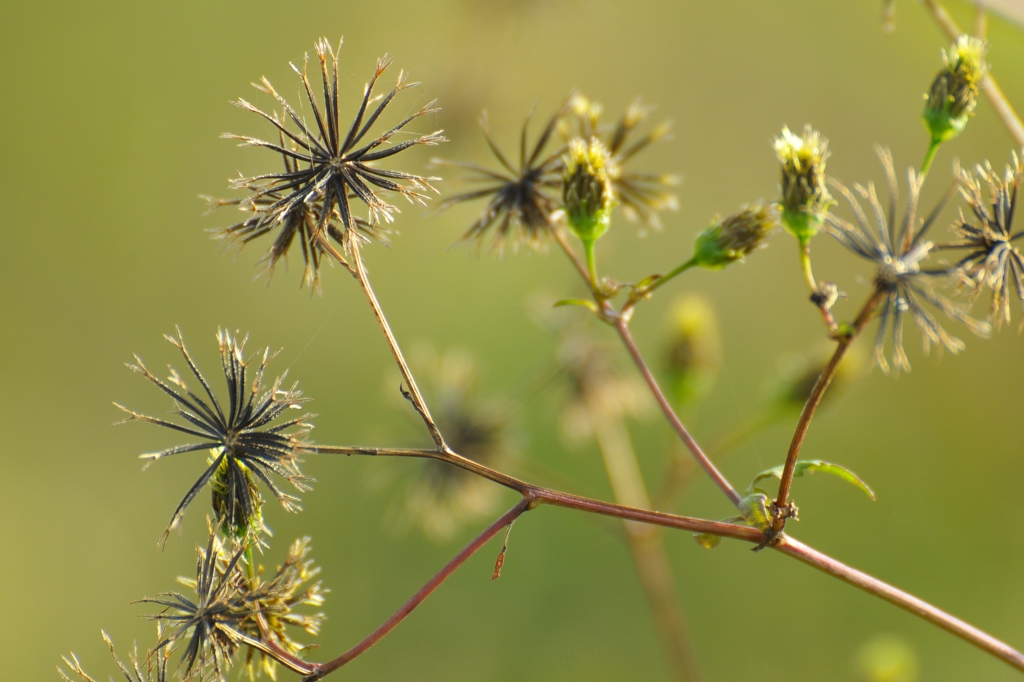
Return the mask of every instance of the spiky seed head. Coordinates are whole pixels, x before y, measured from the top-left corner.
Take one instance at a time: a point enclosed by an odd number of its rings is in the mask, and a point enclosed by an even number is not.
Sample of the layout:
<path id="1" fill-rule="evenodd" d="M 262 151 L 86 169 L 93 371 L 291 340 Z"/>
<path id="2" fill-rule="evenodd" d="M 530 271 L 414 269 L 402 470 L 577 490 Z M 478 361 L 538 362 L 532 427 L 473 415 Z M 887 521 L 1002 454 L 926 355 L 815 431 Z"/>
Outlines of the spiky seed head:
<path id="1" fill-rule="evenodd" d="M 220 460 L 220 464 L 210 480 L 210 486 L 212 494 L 212 507 L 221 530 L 226 536 L 240 540 L 250 535 L 265 530 L 262 514 L 263 500 L 251 469 L 241 462 L 231 467 L 227 458 L 220 458 L 223 448 L 213 448 L 208 462 L 211 466 L 214 461 Z M 251 508 L 247 513 L 245 499 L 250 501 Z M 247 491 L 240 495 L 238 491 Z"/>
<path id="2" fill-rule="evenodd" d="M 665 350 L 666 368 L 675 402 L 679 405 L 692 404 L 704 396 L 713 387 L 721 362 L 721 342 L 717 319 L 714 309 L 707 299 L 698 295 L 684 295 L 675 301 L 669 313 L 669 334 Z"/>
<path id="3" fill-rule="evenodd" d="M 973 114 L 977 102 L 978 86 L 989 68 L 985 58 L 987 43 L 981 39 L 963 34 L 949 49 L 942 52 L 944 65 L 934 79 L 929 92 L 925 96 L 926 103 L 923 116 L 925 126 L 936 143 L 948 140 L 960 134 Z"/>
<path id="4" fill-rule="evenodd" d="M 825 166 L 829 155 L 827 139 L 807 123 L 801 135 L 796 135 L 784 126 L 780 136 L 774 140 L 773 146 L 781 167 L 781 219 L 783 226 L 804 244 L 817 233 L 833 200 L 826 187 Z"/>
<path id="5" fill-rule="evenodd" d="M 775 206 L 759 200 L 751 206 L 743 206 L 739 212 L 713 224 L 698 235 L 695 241 L 694 258 L 695 264 L 711 270 L 720 270 L 731 263 L 741 260 L 755 249 L 764 245 L 768 237 L 776 227 L 778 222 L 778 212 Z"/>
<path id="6" fill-rule="evenodd" d="M 594 242 L 607 231 L 610 223 L 610 210 L 613 204 L 613 191 L 608 175 L 608 151 L 600 140 L 593 138 L 588 142 L 580 138 L 574 138 L 568 142 L 568 151 L 564 158 L 563 187 L 563 201 L 569 225 L 582 241 Z"/>

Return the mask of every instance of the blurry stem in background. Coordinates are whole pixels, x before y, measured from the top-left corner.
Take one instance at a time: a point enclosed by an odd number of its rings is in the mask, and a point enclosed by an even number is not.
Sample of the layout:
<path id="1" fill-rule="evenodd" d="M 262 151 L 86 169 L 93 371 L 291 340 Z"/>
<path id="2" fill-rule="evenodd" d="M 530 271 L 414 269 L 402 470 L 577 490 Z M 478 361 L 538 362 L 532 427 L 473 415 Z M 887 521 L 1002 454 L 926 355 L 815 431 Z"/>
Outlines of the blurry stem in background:
<path id="1" fill-rule="evenodd" d="M 523 494 L 522 504 L 533 507 L 545 504 L 660 526 L 727 537 L 761 545 L 765 538 L 761 531 L 752 527 L 632 508 L 539 487 L 489 469 L 454 453 L 435 450 L 330 446 L 310 446 L 303 449 L 311 453 L 429 458 L 444 461 L 496 481 Z M 1003 642 L 926 602 L 840 562 L 785 535 L 780 535 L 772 548 L 893 604 L 945 630 L 980 649 L 1002 660 L 1020 671 L 1024 671 L 1024 655 Z M 428 584 L 431 591 L 436 588 L 443 571 Z M 319 667 L 320 672 L 306 679 L 317 679 L 326 674 L 324 667 Z M 492 525 L 488 530 L 495 534 L 502 529 Z M 361 645 L 360 653 L 370 647 Z M 309 670 L 317 670 L 313 663 Z"/>
<path id="2" fill-rule="evenodd" d="M 666 553 L 662 534 L 654 527 L 626 520 L 623 524 L 627 540 L 642 588 L 649 604 L 667 663 L 675 680 L 694 682 L 701 679 L 700 673 L 684 616 L 676 594 L 671 567 Z M 616 502 L 632 507 L 648 509 L 651 505 L 628 431 L 621 417 L 601 413 L 584 392 L 584 399 Z"/>
<path id="3" fill-rule="evenodd" d="M 531 501 L 524 496 L 516 505 L 488 527 L 457 555 L 422 588 L 394 614 L 365 639 L 340 656 L 325 664 L 312 664 L 304 680 L 317 680 L 343 666 L 363 653 L 379 641 L 398 625 L 421 603 L 468 559 L 487 543 L 490 539 L 510 525 L 522 514 L 531 508 Z"/>
<path id="4" fill-rule="evenodd" d="M 852 343 L 871 319 L 877 307 L 887 293 L 877 285 L 875 291 L 861 309 L 847 334 L 839 339 L 836 349 L 815 384 L 801 414 L 790 445 L 775 504 L 776 508 L 781 510 L 787 506 L 789 493 L 799 453 L 811 421 L 844 356 Z M 774 519 L 774 533 L 780 533 L 785 525 L 786 516 L 780 516 Z"/>
<path id="5" fill-rule="evenodd" d="M 1024 146 L 1024 124 L 1004 94 L 990 71 L 980 82 L 980 88 L 989 99 L 999 117 L 1018 144 Z M 941 4 L 933 0 L 920 0 L 926 9 L 930 12 L 933 18 L 950 40 L 955 42 L 963 33 L 960 28 Z"/>
<path id="6" fill-rule="evenodd" d="M 381 328 L 397 365 L 408 388 L 408 393 L 403 392 L 413 405 L 414 409 L 418 412 L 430 434 L 435 446 L 442 449 L 446 447 L 443 437 L 434 421 L 413 377 L 370 284 L 360 252 L 357 239 L 352 239 L 351 248 L 354 264 L 354 274 L 362 288 Z"/>
<path id="7" fill-rule="evenodd" d="M 620 318 L 615 325 L 619 335 L 668 421 L 684 444 L 716 484 L 735 506 L 739 505 L 742 498 L 729 482 L 718 470 L 702 450 L 686 429 L 662 391 L 630 334 L 627 321 Z"/>

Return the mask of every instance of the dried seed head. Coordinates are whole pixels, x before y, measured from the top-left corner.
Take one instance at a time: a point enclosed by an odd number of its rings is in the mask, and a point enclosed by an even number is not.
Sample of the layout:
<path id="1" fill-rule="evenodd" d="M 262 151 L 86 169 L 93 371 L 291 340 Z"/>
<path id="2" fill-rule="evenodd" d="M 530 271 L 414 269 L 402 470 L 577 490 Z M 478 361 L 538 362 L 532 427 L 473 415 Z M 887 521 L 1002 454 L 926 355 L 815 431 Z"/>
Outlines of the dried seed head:
<path id="1" fill-rule="evenodd" d="M 767 238 L 778 225 L 778 212 L 774 205 L 759 200 L 751 206 L 743 206 L 741 211 L 713 224 L 698 235 L 695 241 L 693 257 L 696 265 L 713 270 L 719 270 L 731 263 L 741 260 L 755 249 L 764 246 Z"/>
<path id="2" fill-rule="evenodd" d="M 951 228 L 960 241 L 945 246 L 949 248 L 967 249 L 968 253 L 958 262 L 956 271 L 962 285 L 971 290 L 973 298 L 977 298 L 986 286 L 993 292 L 988 318 L 997 328 L 1010 321 L 1010 301 L 1016 297 L 1024 306 L 1024 260 L 1018 240 L 1024 237 L 1024 228 L 1014 232 L 1014 220 L 1020 188 L 1024 174 L 1021 158 L 1015 152 L 1001 179 L 988 162 L 976 168 L 976 174 L 957 168 L 957 177 L 961 193 L 966 200 L 973 215 L 968 220 L 962 212 Z M 982 190 L 982 181 L 988 184 L 987 198 Z"/>
<path id="3" fill-rule="evenodd" d="M 666 346 L 666 372 L 675 402 L 680 405 L 692 404 L 708 393 L 713 386 L 721 363 L 721 342 L 717 319 L 714 309 L 708 300 L 698 295 L 684 295 L 674 302 L 669 313 L 669 334 Z"/>
<path id="4" fill-rule="evenodd" d="M 802 242 L 806 242 L 818 232 L 826 214 L 833 201 L 826 187 L 825 170 L 826 161 L 829 156 L 828 140 L 807 123 L 801 136 L 794 135 L 786 126 L 774 143 L 774 148 L 781 166 L 781 220 L 784 227 Z"/>
<path id="5" fill-rule="evenodd" d="M 607 231 L 610 223 L 610 212 L 613 202 L 612 187 L 607 173 L 608 153 L 601 141 L 592 137 L 589 143 L 578 137 L 568 142 L 568 151 L 563 160 L 564 165 L 562 190 L 563 202 L 569 225 L 581 240 L 594 242 Z"/>
<path id="6" fill-rule="evenodd" d="M 934 79 L 929 92 L 925 96 L 926 103 L 923 115 L 923 121 L 934 142 L 943 142 L 960 134 L 973 114 L 977 102 L 978 86 L 989 68 L 985 60 L 987 45 L 985 41 L 968 35 L 962 35 L 949 49 L 942 52 L 944 65 Z"/>

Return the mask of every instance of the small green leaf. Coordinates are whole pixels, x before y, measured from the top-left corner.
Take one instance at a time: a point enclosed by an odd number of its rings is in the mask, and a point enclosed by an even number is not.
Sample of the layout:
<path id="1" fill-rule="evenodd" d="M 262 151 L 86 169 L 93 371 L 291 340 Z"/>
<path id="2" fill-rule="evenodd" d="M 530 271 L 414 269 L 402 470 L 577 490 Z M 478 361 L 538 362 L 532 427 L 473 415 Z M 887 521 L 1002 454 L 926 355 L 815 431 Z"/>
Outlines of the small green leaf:
<path id="1" fill-rule="evenodd" d="M 766 494 L 760 493 L 754 493 L 742 499 L 739 504 L 738 508 L 747 524 L 762 531 L 767 530 L 771 525 L 771 520 L 768 511 L 768 506 L 770 499 Z"/>
<path id="2" fill-rule="evenodd" d="M 840 465 L 819 460 L 804 460 L 798 461 L 794 469 L 794 478 L 800 477 L 807 473 L 823 472 L 840 478 L 859 488 L 873 500 L 876 500 L 876 495 L 870 487 L 852 471 Z M 781 480 L 785 466 L 779 466 L 759 473 L 751 483 L 751 491 L 761 481 L 772 477 Z"/>
<path id="3" fill-rule="evenodd" d="M 553 307 L 561 307 L 573 305 L 585 307 L 595 313 L 599 311 L 596 305 L 593 301 L 575 299 L 564 299 L 555 303 Z"/>
<path id="4" fill-rule="evenodd" d="M 716 535 L 709 533 L 695 533 L 693 536 L 696 542 L 706 549 L 713 549 L 719 545 L 721 541 L 721 536 Z"/>
<path id="5" fill-rule="evenodd" d="M 652 284 L 660 279 L 663 276 L 656 274 L 646 277 L 641 280 L 635 285 L 635 289 L 639 291 L 643 291 Z"/>

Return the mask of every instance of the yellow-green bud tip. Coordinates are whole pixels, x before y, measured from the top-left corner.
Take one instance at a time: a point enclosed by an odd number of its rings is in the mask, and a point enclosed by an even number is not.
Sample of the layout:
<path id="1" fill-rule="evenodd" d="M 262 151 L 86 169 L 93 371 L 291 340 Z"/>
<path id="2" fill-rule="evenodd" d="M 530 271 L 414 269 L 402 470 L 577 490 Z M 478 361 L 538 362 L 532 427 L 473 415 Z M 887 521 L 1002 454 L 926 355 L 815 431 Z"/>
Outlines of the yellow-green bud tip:
<path id="1" fill-rule="evenodd" d="M 929 93 L 925 95 L 926 103 L 923 115 L 924 124 L 936 143 L 948 140 L 960 134 L 973 114 L 977 101 L 978 85 L 990 68 L 985 60 L 987 46 L 986 41 L 963 34 L 949 49 L 942 52 L 944 65 L 933 81 Z"/>
<path id="2" fill-rule="evenodd" d="M 781 167 L 781 191 L 782 225 L 804 243 L 814 236 L 820 228 L 826 214 L 833 201 L 826 187 L 825 171 L 826 161 L 829 155 L 828 140 L 808 124 L 799 136 L 784 127 L 780 136 L 774 140 L 773 146 Z"/>
<path id="3" fill-rule="evenodd" d="M 779 217 L 776 207 L 772 204 L 759 201 L 751 206 L 744 206 L 741 211 L 715 223 L 699 234 L 695 242 L 694 257 L 695 264 L 714 270 L 721 269 L 729 264 L 742 259 L 755 249 L 763 245 L 768 237 L 777 225 Z"/>
<path id="4" fill-rule="evenodd" d="M 563 202 L 569 225 L 582 240 L 592 242 L 599 238 L 608 228 L 611 208 L 613 204 L 613 192 L 608 173 L 609 155 L 604 145 L 597 138 L 592 138 L 589 143 L 580 138 L 574 138 L 568 142 L 568 154 L 564 157 Z"/>

